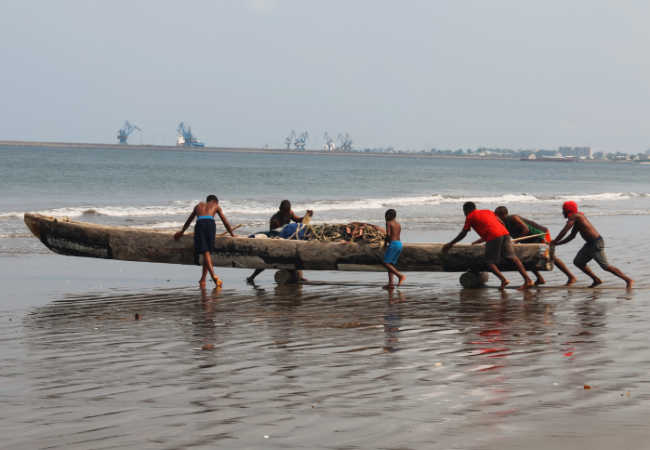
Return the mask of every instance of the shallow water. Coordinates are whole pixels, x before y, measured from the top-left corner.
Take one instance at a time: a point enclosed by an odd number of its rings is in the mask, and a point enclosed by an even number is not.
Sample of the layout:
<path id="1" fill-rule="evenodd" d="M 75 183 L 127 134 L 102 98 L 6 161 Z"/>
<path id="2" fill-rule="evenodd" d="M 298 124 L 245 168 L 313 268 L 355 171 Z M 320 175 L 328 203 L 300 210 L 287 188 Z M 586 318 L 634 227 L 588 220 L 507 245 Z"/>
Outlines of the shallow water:
<path id="1" fill-rule="evenodd" d="M 307 287 L 263 287 L 251 293 L 238 290 L 204 291 L 188 288 L 65 295 L 20 317 L 13 314 L 0 315 L 3 345 L 1 426 L 6 448 L 196 448 L 220 446 L 231 448 L 479 448 L 495 439 L 519 435 L 538 422 L 648 406 L 650 362 L 645 331 L 648 287 L 629 292 L 620 289 L 580 290 L 547 289 L 521 293 L 492 289 L 468 290 L 409 287 L 392 294 L 362 286 Z M 648 423 L 644 417 L 635 418 L 637 424 Z"/>

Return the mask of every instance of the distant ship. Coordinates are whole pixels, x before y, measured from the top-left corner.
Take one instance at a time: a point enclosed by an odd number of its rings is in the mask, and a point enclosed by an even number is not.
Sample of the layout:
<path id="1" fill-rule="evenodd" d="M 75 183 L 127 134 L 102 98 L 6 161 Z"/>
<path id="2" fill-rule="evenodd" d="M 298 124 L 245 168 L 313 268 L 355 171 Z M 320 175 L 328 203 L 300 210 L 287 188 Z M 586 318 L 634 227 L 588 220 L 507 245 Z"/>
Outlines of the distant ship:
<path id="1" fill-rule="evenodd" d="M 190 142 L 188 143 L 183 135 L 179 135 L 177 138 L 176 146 L 189 147 L 198 147 L 202 148 L 205 147 L 205 144 L 199 140 L 195 138 Z"/>
<path id="2" fill-rule="evenodd" d="M 554 156 L 543 156 L 537 157 L 536 155 L 532 154 L 527 157 L 523 157 L 519 160 L 523 161 L 527 161 L 531 162 L 542 161 L 565 162 L 575 162 L 578 160 L 576 157 L 572 156 L 552 155 Z"/>

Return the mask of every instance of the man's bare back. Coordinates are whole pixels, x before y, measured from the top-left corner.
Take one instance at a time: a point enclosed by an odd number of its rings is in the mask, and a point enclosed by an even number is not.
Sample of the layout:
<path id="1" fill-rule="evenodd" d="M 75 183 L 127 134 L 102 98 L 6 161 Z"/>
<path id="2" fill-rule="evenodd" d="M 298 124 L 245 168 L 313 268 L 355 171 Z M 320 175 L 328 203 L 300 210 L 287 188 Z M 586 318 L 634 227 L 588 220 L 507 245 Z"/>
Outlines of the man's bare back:
<path id="1" fill-rule="evenodd" d="M 401 241 L 401 224 L 395 220 L 391 220 L 386 223 L 387 227 L 386 232 L 386 237 L 389 242 L 394 241 Z"/>
<path id="2" fill-rule="evenodd" d="M 196 216 L 214 216 L 220 208 L 219 203 L 216 204 L 213 202 L 208 203 L 204 202 L 200 202 L 194 207 L 194 212 Z"/>
<path id="3" fill-rule="evenodd" d="M 569 223 L 573 220 L 574 222 L 573 227 L 579 232 L 581 236 L 585 241 L 590 242 L 597 240 L 600 236 L 600 234 L 591 223 L 583 214 L 579 212 L 574 215 L 569 221 Z"/>

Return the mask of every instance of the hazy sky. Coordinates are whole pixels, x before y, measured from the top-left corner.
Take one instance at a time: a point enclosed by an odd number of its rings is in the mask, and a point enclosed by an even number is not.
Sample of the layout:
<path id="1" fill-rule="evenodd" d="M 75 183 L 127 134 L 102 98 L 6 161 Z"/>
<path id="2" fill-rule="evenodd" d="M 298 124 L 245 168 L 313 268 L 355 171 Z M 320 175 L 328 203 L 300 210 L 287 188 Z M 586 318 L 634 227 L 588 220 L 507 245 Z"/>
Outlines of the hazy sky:
<path id="1" fill-rule="evenodd" d="M 356 146 L 391 146 L 408 149 L 496 146 L 515 148 L 553 148 L 560 145 L 590 145 L 597 150 L 639 152 L 650 148 L 650 5 L 648 1 L 553 0 L 345 1 L 275 0 L 192 1 L 138 0 L 122 1 L 4 0 L 0 1 L 0 139 L 114 142 L 116 131 L 127 118 L 144 128 L 144 143 L 174 144 L 178 121 L 189 122 L 198 136 L 210 146 L 281 146 L 290 129 L 310 131 L 309 148 L 321 147 L 323 133 L 350 132 Z"/>

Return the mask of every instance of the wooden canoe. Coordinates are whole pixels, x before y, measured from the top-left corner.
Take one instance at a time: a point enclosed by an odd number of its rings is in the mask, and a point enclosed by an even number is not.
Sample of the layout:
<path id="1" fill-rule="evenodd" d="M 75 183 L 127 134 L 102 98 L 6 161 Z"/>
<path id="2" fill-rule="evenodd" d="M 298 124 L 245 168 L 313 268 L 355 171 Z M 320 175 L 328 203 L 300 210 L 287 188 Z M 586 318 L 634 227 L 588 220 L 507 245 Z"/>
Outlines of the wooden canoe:
<path id="1" fill-rule="evenodd" d="M 193 237 L 190 232 L 177 241 L 173 239 L 173 233 L 140 228 L 101 225 L 26 213 L 23 219 L 31 231 L 47 247 L 54 252 L 64 255 L 144 262 L 193 265 L 201 263 L 193 248 Z M 239 268 L 365 271 L 385 270 L 381 265 L 382 249 L 354 243 L 327 242 L 274 239 L 255 239 L 243 237 L 216 237 L 212 260 L 214 266 Z M 482 271 L 487 269 L 483 260 L 484 246 L 461 244 L 454 246 L 446 255 L 442 251 L 443 244 L 437 243 L 405 244 L 397 266 L 400 271 L 443 271 L 447 272 Z M 552 260 L 548 246 L 539 244 L 515 244 L 516 253 L 527 269 L 552 270 Z M 515 270 L 514 266 L 502 265 L 502 270 Z"/>

